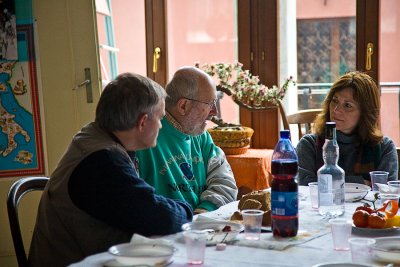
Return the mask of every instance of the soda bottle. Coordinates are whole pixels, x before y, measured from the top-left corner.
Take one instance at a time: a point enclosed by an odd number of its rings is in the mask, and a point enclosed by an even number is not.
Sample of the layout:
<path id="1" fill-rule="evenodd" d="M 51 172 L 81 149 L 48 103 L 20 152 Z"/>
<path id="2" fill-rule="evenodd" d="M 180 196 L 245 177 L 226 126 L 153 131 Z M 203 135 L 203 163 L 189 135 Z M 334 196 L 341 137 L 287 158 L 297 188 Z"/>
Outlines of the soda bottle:
<path id="1" fill-rule="evenodd" d="M 272 231 L 274 236 L 285 237 L 292 237 L 297 235 L 298 229 L 298 184 L 295 178 L 298 172 L 298 160 L 296 152 L 290 140 L 290 133 L 287 129 L 280 131 L 280 139 L 276 145 L 272 156 L 271 169 L 272 173 L 271 192 Z"/>
<path id="2" fill-rule="evenodd" d="M 339 157 L 339 147 L 336 138 L 336 122 L 326 122 L 325 135 L 325 142 L 323 148 L 323 155 L 324 165 L 317 171 L 318 181 L 318 192 L 319 214 L 325 217 L 334 217 L 342 215 L 345 209 L 345 190 L 344 186 L 345 182 L 345 172 L 341 167 L 337 165 Z"/>

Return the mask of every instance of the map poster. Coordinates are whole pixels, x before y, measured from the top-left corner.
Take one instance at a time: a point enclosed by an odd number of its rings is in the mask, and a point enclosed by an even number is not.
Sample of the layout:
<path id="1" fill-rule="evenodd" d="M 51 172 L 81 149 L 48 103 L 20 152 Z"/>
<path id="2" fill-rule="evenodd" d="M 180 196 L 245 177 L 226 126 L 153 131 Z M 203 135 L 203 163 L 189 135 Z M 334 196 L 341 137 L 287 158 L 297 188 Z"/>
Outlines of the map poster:
<path id="1" fill-rule="evenodd" d="M 24 176 L 38 174 L 44 174 L 44 162 L 39 103 L 37 83 L 36 60 L 35 55 L 33 35 L 33 24 L 17 25 L 17 34 L 18 60 L 0 62 L 0 177 L 9 177 Z"/>

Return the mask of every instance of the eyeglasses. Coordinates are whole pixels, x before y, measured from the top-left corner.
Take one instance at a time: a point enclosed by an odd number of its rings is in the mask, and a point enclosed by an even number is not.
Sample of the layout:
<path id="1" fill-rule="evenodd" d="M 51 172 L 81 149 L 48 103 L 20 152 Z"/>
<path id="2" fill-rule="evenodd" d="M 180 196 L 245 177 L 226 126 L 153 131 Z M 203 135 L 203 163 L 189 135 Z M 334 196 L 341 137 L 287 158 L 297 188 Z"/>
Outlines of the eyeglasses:
<path id="1" fill-rule="evenodd" d="M 208 105 L 209 108 L 212 109 L 216 106 L 217 100 L 218 99 L 215 99 L 210 102 L 201 101 L 199 100 L 190 98 L 184 97 L 186 99 L 197 102 L 202 103 Z"/>
<path id="2" fill-rule="evenodd" d="M 355 103 L 349 102 L 340 103 L 338 98 L 334 96 L 330 102 L 330 107 L 331 111 L 334 111 L 338 109 L 339 107 L 342 108 L 343 111 L 347 113 L 352 112 L 358 109 L 357 105 Z"/>

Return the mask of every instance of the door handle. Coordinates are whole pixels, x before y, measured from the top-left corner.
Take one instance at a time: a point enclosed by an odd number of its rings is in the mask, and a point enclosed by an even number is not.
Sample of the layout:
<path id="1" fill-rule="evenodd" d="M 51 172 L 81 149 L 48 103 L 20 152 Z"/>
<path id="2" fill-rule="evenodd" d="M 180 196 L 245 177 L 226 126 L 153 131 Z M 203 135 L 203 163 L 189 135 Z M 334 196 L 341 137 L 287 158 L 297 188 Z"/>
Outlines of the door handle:
<path id="1" fill-rule="evenodd" d="M 158 60 L 160 59 L 161 53 L 161 49 L 160 47 L 156 47 L 154 50 L 153 55 L 153 73 L 157 73 L 158 69 Z"/>
<path id="2" fill-rule="evenodd" d="M 365 69 L 367 70 L 371 70 L 372 66 L 372 61 L 373 47 L 374 47 L 373 43 L 369 43 L 367 44 L 366 55 L 366 62 Z"/>
<path id="3" fill-rule="evenodd" d="M 87 103 L 93 103 L 92 86 L 91 81 L 91 77 L 90 68 L 86 68 L 84 69 L 85 73 L 85 80 L 75 86 L 72 90 L 76 90 L 81 87 L 84 86 L 86 86 L 86 89 Z"/>

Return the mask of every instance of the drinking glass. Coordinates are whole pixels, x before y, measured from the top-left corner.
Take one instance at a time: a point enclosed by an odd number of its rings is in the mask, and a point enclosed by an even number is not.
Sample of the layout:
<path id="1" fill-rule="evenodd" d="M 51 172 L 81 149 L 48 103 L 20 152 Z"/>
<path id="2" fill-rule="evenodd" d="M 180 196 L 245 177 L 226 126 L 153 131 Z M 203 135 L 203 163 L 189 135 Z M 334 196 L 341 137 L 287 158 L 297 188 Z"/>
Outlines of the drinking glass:
<path id="1" fill-rule="evenodd" d="M 308 183 L 308 184 L 310 192 L 310 196 L 311 206 L 313 209 L 318 209 L 318 182 L 312 182 Z"/>
<path id="2" fill-rule="evenodd" d="M 388 174 L 390 173 L 383 171 L 371 171 L 370 174 L 372 187 L 372 191 L 378 192 L 379 190 L 378 186 L 375 183 L 387 184 Z"/>
<path id="3" fill-rule="evenodd" d="M 264 215 L 264 211 L 260 210 L 248 209 L 249 210 L 244 210 L 241 212 L 243 217 L 243 221 L 245 228 L 245 239 L 254 240 L 259 240 L 260 238 L 261 229 L 263 216 Z"/>
<path id="4" fill-rule="evenodd" d="M 352 222 L 349 220 L 341 218 L 330 219 L 329 221 L 331 228 L 332 237 L 333 241 L 333 245 L 335 250 L 349 250 L 350 246 L 348 240 L 351 235 L 352 227 Z"/>
<path id="5" fill-rule="evenodd" d="M 183 233 L 185 239 L 187 254 L 187 261 L 189 264 L 198 265 L 203 264 L 204 260 L 206 244 L 206 239 L 207 241 L 208 234 L 206 231 L 198 230 L 188 230 Z"/>

